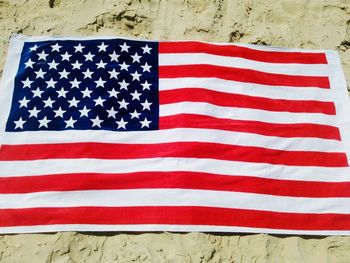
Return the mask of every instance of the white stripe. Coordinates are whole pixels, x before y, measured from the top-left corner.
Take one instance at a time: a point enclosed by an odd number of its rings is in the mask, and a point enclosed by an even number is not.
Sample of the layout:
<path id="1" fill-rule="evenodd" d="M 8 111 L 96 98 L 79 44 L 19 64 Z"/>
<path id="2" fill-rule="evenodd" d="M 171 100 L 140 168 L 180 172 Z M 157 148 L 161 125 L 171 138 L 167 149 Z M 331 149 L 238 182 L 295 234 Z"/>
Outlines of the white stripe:
<path id="1" fill-rule="evenodd" d="M 262 122 L 286 124 L 308 123 L 317 124 L 322 124 L 336 126 L 336 117 L 332 115 L 328 115 L 319 113 L 302 113 L 280 112 L 276 112 L 254 109 L 217 106 L 212 104 L 201 102 L 180 102 L 178 103 L 168 104 L 160 106 L 160 116 L 170 116 L 183 113 L 204 115 L 219 118 L 239 120 L 258 121 Z"/>
<path id="2" fill-rule="evenodd" d="M 330 65 L 330 80 L 331 90 L 334 95 L 335 99 L 334 98 L 337 115 L 338 125 L 343 143 L 346 148 L 348 162 L 350 163 L 350 104 L 350 100 L 345 79 L 341 65 L 341 61 L 337 52 L 333 51 L 327 53 L 327 59 Z"/>
<path id="3" fill-rule="evenodd" d="M 211 44 L 219 46 L 238 46 L 261 51 L 269 51 L 282 52 L 289 53 L 293 52 L 308 53 L 322 53 L 333 52 L 332 50 L 320 49 L 314 49 L 294 48 L 285 47 L 271 46 L 264 45 L 250 44 L 231 43 L 217 42 L 211 42 L 194 40 L 195 42 Z M 163 42 L 172 42 L 176 43 L 180 42 L 187 42 L 191 40 L 175 40 L 171 41 L 168 40 Z"/>
<path id="4" fill-rule="evenodd" d="M 84 41 L 88 40 L 105 39 L 110 40 L 117 39 L 137 41 L 160 42 L 165 42 L 169 43 L 173 42 L 176 43 L 187 42 L 190 40 L 173 40 L 175 41 L 167 40 L 159 40 L 159 41 L 140 38 L 133 38 L 122 36 L 117 36 L 119 35 L 113 36 L 74 36 L 29 36 L 21 34 L 12 34 L 11 41 L 16 40 L 24 41 L 29 42 L 46 41 L 63 40 L 80 40 Z M 278 47 L 262 45 L 250 44 L 229 43 L 217 42 L 212 42 L 200 41 L 196 40 L 195 42 L 212 44 L 220 46 L 239 46 L 244 47 L 255 50 L 268 51 L 272 51 L 289 53 L 293 52 L 308 53 L 318 53 L 333 52 L 332 50 L 316 49 L 318 50 L 312 49 L 296 48 Z"/>
<path id="5" fill-rule="evenodd" d="M 306 53 L 323 53 L 334 52 L 333 50 L 321 49 L 314 49 L 294 48 L 285 47 L 269 46 L 264 45 L 248 44 L 242 44 L 236 43 L 238 44 L 232 44 L 234 45 L 243 47 L 255 50 L 264 51 L 282 52 L 289 53 L 293 52 Z M 223 45 L 228 45 L 225 43 L 223 43 Z M 216 44 L 220 45 L 221 44 L 215 43 Z"/>
<path id="6" fill-rule="evenodd" d="M 152 231 L 187 232 L 223 232 L 246 233 L 258 233 L 281 234 L 304 235 L 350 235 L 350 230 L 300 230 L 278 229 L 244 227 L 228 226 L 222 226 L 214 225 L 216 226 L 200 225 L 185 225 L 153 224 L 145 224 L 119 225 L 115 224 L 111 225 L 83 224 L 56 224 L 54 225 L 44 225 L 9 227 L 0 227 L 0 232 L 4 234 L 17 233 L 55 232 L 62 231 L 86 231 L 90 232 L 99 231 L 105 232 L 110 231 L 133 231 L 137 232 Z"/>
<path id="7" fill-rule="evenodd" d="M 254 70 L 271 73 L 304 76 L 327 76 L 329 69 L 327 64 L 303 64 L 281 63 L 271 63 L 256 61 L 238 57 L 234 57 L 215 55 L 203 53 L 178 53 L 174 54 L 159 54 L 159 66 L 180 65 L 187 65 L 206 64 L 219 66 L 241 68 Z"/>
<path id="8" fill-rule="evenodd" d="M 250 83 L 246 83 L 226 80 L 213 78 L 159 78 L 159 91 L 170 90 L 189 87 L 202 88 L 214 91 L 253 96 L 275 99 L 298 100 L 306 100 L 327 101 L 325 102 L 333 101 L 333 93 L 328 89 L 305 87 L 300 87 L 294 88 L 283 86 L 272 86 Z"/>
<path id="9" fill-rule="evenodd" d="M 115 35 L 113 36 L 102 36 L 104 35 L 98 36 L 46 36 L 30 36 L 22 34 L 17 34 L 15 33 L 11 35 L 11 41 L 33 42 L 44 41 L 55 41 L 60 40 L 58 41 L 67 40 L 77 40 L 81 41 L 98 40 L 122 40 L 120 41 L 129 40 L 138 42 L 142 41 L 143 42 L 145 41 L 151 43 L 158 42 L 160 41 L 145 39 L 137 38 L 133 38 L 122 36 Z"/>
<path id="10" fill-rule="evenodd" d="M 2 94 L 0 97 L 0 111 L 1 115 L 0 122 L 0 137 L 1 139 L 6 128 L 6 123 L 10 112 L 13 94 L 14 88 L 15 78 L 19 66 L 21 55 L 22 50 L 24 45 L 24 40 L 17 39 L 12 37 L 9 46 L 8 53 L 5 66 L 0 85 L 0 94 Z"/>
<path id="11" fill-rule="evenodd" d="M 297 166 L 275 165 L 259 163 L 238 162 L 209 159 L 183 158 L 150 158 L 146 159 L 124 160 L 75 159 L 40 160 L 34 161 L 14 161 L 10 162 L 4 161 L 0 161 L 0 177 L 8 177 L 29 176 L 55 174 L 78 173 L 121 173 L 161 171 L 186 171 L 210 173 L 232 176 L 252 176 L 264 178 L 294 180 L 334 182 L 343 182 L 350 181 L 349 177 L 350 171 L 350 167 L 339 167 L 335 168 L 329 167 L 312 167 L 308 166 L 304 167 Z"/>
<path id="12" fill-rule="evenodd" d="M 54 192 L 41 192 L 25 194 L 0 194 L 0 209 L 17 208 L 58 207 L 82 207 L 87 206 L 110 207 L 151 206 L 197 206 L 226 208 L 247 209 L 279 212 L 298 213 L 329 213 L 346 214 L 350 213 L 349 198 L 315 198 L 297 197 L 277 196 L 261 194 L 205 190 L 170 189 L 134 189 L 130 190 L 96 190 L 76 191 Z"/>
<path id="13" fill-rule="evenodd" d="M 205 129 L 177 128 L 179 129 L 159 130 L 149 131 L 145 132 L 133 131 L 125 133 L 117 133 L 109 131 L 100 130 L 86 131 L 69 130 L 60 132 L 60 136 L 49 136 L 51 132 L 43 131 L 32 131 L 17 133 L 6 133 L 3 139 L 2 144 L 16 145 L 21 144 L 63 143 L 86 142 L 115 143 L 150 144 L 180 142 L 206 142 L 233 145 L 261 147 L 270 149 L 294 151 L 310 151 L 333 152 L 344 152 L 345 150 L 340 141 L 315 138 L 286 138 L 239 132 Z"/>

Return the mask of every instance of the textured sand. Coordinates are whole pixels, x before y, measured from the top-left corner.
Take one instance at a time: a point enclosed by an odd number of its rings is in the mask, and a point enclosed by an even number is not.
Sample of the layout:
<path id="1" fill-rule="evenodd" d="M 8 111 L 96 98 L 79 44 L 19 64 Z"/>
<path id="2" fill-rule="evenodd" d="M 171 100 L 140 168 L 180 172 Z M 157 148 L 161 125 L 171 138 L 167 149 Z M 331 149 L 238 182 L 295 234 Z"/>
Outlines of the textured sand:
<path id="1" fill-rule="evenodd" d="M 291 47 L 335 49 L 339 51 L 348 83 L 350 83 L 350 0 L 203 0 L 161 1 L 127 0 L 119 1 L 103 0 L 0 0 L 0 74 L 4 63 L 10 33 L 18 33 L 38 35 L 114 35 L 153 39 L 196 39 L 219 42 L 239 42 Z M 345 262 L 350 262 L 350 237 L 327 237 L 323 238 L 305 237 L 286 237 L 266 235 L 233 235 L 152 233 L 140 234 L 94 234 L 59 233 L 51 234 L 0 235 L 0 262 L 53 262 L 57 263 L 72 262 L 222 262 Z"/>

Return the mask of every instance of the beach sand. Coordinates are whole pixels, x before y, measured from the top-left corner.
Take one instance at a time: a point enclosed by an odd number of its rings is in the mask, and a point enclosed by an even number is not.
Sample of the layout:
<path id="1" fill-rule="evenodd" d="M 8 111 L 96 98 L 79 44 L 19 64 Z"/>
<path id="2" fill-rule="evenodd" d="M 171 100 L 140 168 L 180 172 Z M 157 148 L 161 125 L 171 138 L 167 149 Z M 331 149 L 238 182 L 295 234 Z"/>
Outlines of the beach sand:
<path id="1" fill-rule="evenodd" d="M 5 61 L 10 35 L 16 33 L 35 35 L 94 35 L 123 36 L 136 38 L 161 40 L 194 39 L 216 42 L 252 43 L 273 46 L 322 49 L 330 49 L 339 51 L 347 80 L 350 84 L 350 0 L 185 0 L 181 1 L 122 0 L 118 1 L 106 0 L 0 0 L 0 75 Z M 0 235 L 0 262 L 52 262 L 56 263 L 75 262 L 251 262 L 259 263 L 266 262 L 315 262 L 319 263 L 332 262 L 350 263 L 350 237 L 336 237 L 276 236 L 263 234 L 235 235 L 227 235 L 196 233 L 147 233 L 139 234 L 99 233 L 89 234 L 68 232 L 67 233 L 41 234 Z"/>

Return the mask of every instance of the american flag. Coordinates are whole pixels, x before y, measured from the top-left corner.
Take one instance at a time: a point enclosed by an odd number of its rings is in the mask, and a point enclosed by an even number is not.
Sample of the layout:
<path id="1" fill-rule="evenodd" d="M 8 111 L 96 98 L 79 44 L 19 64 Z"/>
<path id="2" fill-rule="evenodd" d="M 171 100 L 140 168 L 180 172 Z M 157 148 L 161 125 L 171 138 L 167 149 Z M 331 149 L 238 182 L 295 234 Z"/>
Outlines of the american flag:
<path id="1" fill-rule="evenodd" d="M 8 57 L 0 88 L 0 233 L 71 231 L 201 231 L 334 235 L 350 233 L 350 104 L 337 52 L 277 48 L 249 45 L 217 44 L 192 41 L 142 41 L 118 38 L 66 37 L 30 37 L 15 34 L 11 39 Z"/>

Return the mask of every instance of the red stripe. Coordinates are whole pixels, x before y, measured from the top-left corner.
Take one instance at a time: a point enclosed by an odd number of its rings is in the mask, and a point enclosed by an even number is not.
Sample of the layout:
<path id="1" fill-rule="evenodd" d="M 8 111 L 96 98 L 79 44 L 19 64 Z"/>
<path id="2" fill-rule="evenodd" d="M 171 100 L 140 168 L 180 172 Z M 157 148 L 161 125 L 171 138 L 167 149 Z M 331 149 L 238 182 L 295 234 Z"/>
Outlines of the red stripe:
<path id="1" fill-rule="evenodd" d="M 330 85 L 328 77 L 320 76 L 299 76 L 269 73 L 248 69 L 244 69 L 211 65 L 201 65 L 187 65 L 165 66 L 159 66 L 159 78 L 182 78 L 186 77 L 209 78 L 217 78 L 236 81 L 269 85 L 280 86 L 303 87 L 316 87 L 329 89 Z"/>
<path id="2" fill-rule="evenodd" d="M 218 45 L 206 43 L 197 42 L 193 41 L 188 41 L 184 42 L 159 42 L 159 53 L 206 53 L 215 55 L 235 57 L 239 57 L 263 62 L 278 63 L 290 63 L 313 64 L 327 64 L 326 54 L 322 53 L 289 52 L 267 51 L 256 50 L 251 48 L 232 45 Z"/>
<path id="3" fill-rule="evenodd" d="M 175 171 L 173 172 L 140 172 L 113 174 L 91 173 L 59 174 L 40 176 L 10 177 L 4 177 L 0 178 L 0 194 L 13 194 L 49 191 L 99 190 L 141 189 L 171 188 L 210 190 L 227 191 L 243 192 L 284 196 L 305 197 L 350 197 L 350 182 L 318 182 L 287 180 L 281 180 L 255 177 L 251 176 L 229 176 L 216 174 L 196 172 Z"/>
<path id="4" fill-rule="evenodd" d="M 181 225 L 237 226 L 248 227 L 278 229 L 305 230 L 350 230 L 350 214 L 313 214 L 291 213 L 274 212 L 242 209 L 235 209 L 208 207 L 195 207 L 191 206 L 179 207 L 160 206 L 158 207 L 89 207 L 43 208 L 5 209 L 0 209 L 0 227 L 19 226 L 50 225 L 61 224 L 113 224 L 117 225 L 132 224 L 158 224 Z"/>
<path id="5" fill-rule="evenodd" d="M 2 145 L 1 149 L 0 160 L 4 161 L 17 160 L 56 159 L 67 158 L 87 158 L 110 159 L 127 159 L 150 158 L 168 157 L 191 158 L 205 158 L 223 160 L 262 163 L 304 166 L 337 167 L 348 167 L 346 153 L 328 152 L 296 151 L 285 151 L 258 147 L 230 145 L 214 143 L 194 142 L 173 142 L 171 143 L 147 144 L 121 144 L 99 143 L 75 143 L 53 144 L 19 145 Z"/>
<path id="6" fill-rule="evenodd" d="M 273 136 L 293 138 L 300 137 L 319 138 L 328 139 L 341 140 L 339 129 L 333 126 L 317 124 L 283 124 L 260 122 L 256 121 L 238 120 L 219 118 L 209 116 L 192 114 L 178 114 L 169 116 L 161 117 L 159 121 L 159 128 L 162 129 L 185 128 L 192 128 L 211 129 L 241 132 L 252 133 L 269 136 Z"/>
<path id="7" fill-rule="evenodd" d="M 335 108 L 334 103 L 311 100 L 295 100 L 275 99 L 228 93 L 215 91 L 199 88 L 182 88 L 180 89 L 168 90 L 160 91 L 160 104 L 168 104 L 180 102 L 205 102 L 220 106 L 257 109 L 272 111 L 296 112 L 311 113 L 322 113 L 330 115 L 335 115 Z"/>

